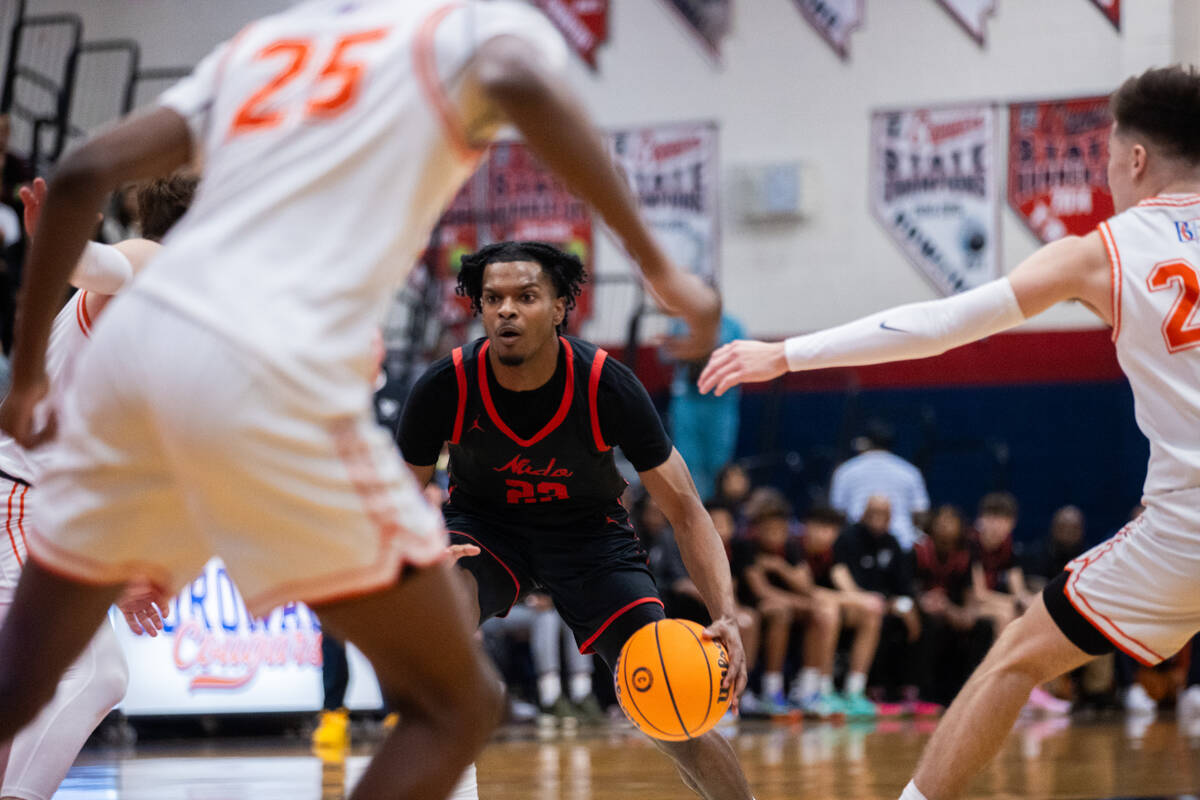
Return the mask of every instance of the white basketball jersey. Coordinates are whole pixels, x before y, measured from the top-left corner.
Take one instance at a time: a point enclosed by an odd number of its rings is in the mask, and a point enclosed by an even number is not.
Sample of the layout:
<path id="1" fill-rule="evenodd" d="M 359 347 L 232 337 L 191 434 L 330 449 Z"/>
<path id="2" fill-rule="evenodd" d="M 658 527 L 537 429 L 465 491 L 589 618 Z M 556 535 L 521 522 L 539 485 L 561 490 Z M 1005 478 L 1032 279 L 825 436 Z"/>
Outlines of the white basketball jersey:
<path id="1" fill-rule="evenodd" d="M 1151 198 L 1099 225 L 1113 269 L 1113 336 L 1120 365 L 1130 381 L 1134 393 L 1137 424 L 1150 442 L 1151 452 L 1144 489 L 1147 505 L 1170 503 L 1175 496 L 1190 508 L 1196 495 L 1170 494 L 1200 488 L 1200 315 L 1196 314 L 1200 298 L 1200 195 L 1170 195 Z M 1200 516 L 1200 508 L 1193 509 L 1188 517 Z"/>
<path id="2" fill-rule="evenodd" d="M 462 71 L 483 43 L 500 35 L 519 36 L 549 69 L 562 70 L 568 56 L 565 44 L 547 20 L 526 4 L 501 0 L 309 0 L 284 13 L 254 22 L 207 58 L 189 78 L 167 92 L 160 102 L 187 118 L 204 163 L 202 180 L 190 211 L 166 239 L 164 251 L 133 287 L 229 338 L 299 385 L 323 414 L 357 413 L 369 402 L 372 336 L 392 295 L 426 245 L 431 227 L 479 161 L 458 119 L 457 98 Z"/>
<path id="3" fill-rule="evenodd" d="M 46 372 L 52 392 L 59 393 L 68 381 L 71 366 L 85 345 L 90 334 L 92 322 L 86 308 L 85 299 L 88 292 L 80 291 L 74 294 L 57 315 L 52 326 L 46 353 Z M 46 448 L 28 451 L 7 435 L 0 434 L 0 470 L 12 477 L 37 485 Z"/>

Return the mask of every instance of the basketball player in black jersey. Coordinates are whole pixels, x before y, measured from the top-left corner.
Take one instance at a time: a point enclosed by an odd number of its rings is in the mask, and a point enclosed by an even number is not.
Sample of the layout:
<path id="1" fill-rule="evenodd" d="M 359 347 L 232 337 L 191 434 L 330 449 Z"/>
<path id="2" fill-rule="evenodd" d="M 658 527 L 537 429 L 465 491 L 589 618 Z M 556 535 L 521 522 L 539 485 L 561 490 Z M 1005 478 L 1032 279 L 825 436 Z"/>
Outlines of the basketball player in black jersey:
<path id="1" fill-rule="evenodd" d="M 584 653 L 597 652 L 612 669 L 625 641 L 643 625 L 664 618 L 662 602 L 620 496 L 626 484 L 615 467 L 612 447 L 620 447 L 673 525 L 684 560 L 714 620 L 707 632 L 727 647 L 730 663 L 726 685 L 736 699 L 745 684 L 745 659 L 736 623 L 730 571 L 723 545 L 702 504 L 683 459 L 673 447 L 646 392 L 629 369 L 592 344 L 560 334 L 586 275 L 579 260 L 545 244 L 508 242 L 490 246 L 463 259 L 458 288 L 482 317 L 486 337 L 460 348 L 430 367 L 413 388 L 396 435 L 404 456 L 423 484 L 432 478 L 443 443 L 450 444 L 450 498 L 443 509 L 452 544 L 478 546 L 479 555 L 458 561 L 475 598 L 480 621 L 506 614 L 526 591 L 548 591 Z M 714 730 L 696 740 L 659 744 L 674 760 L 685 782 L 705 799 L 750 800 L 750 790 L 729 744 Z"/>

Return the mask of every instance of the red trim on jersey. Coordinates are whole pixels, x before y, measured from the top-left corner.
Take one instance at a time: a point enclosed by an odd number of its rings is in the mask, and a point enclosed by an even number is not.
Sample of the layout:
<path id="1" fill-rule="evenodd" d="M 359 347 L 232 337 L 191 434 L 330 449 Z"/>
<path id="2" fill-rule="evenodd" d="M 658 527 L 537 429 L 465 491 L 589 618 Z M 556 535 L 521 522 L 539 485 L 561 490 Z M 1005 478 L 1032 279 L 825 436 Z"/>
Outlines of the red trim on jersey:
<path id="1" fill-rule="evenodd" d="M 455 370 L 457 387 L 457 407 L 454 426 L 450 443 L 458 445 L 461 437 L 464 420 L 467 392 L 466 375 L 463 360 L 462 347 L 456 347 L 452 352 L 452 359 Z"/>
<path id="2" fill-rule="evenodd" d="M 23 562 L 12 531 L 12 525 L 13 521 L 12 512 L 13 500 L 18 484 L 13 483 L 8 498 L 6 528 L 13 552 L 19 566 L 23 566 Z"/>
<path id="3" fill-rule="evenodd" d="M 1200 194 L 1190 193 L 1172 197 L 1164 196 L 1157 196 L 1145 199 L 1137 204 L 1140 207 L 1183 207 L 1200 204 Z"/>
<path id="4" fill-rule="evenodd" d="M 581 644 L 579 649 L 582 655 L 587 655 L 593 652 L 591 647 L 597 638 L 602 635 L 607 628 L 618 618 L 632 609 L 638 606 L 649 603 L 655 603 L 663 607 L 663 603 L 658 597 L 643 597 L 628 604 L 610 616 L 600 627 L 600 628 Z"/>
<path id="5" fill-rule="evenodd" d="M 84 290 L 77 295 L 76 306 L 76 316 L 78 324 L 85 337 L 90 338 L 91 326 L 91 321 L 86 308 L 86 298 L 87 292 Z"/>
<path id="6" fill-rule="evenodd" d="M 462 122 L 459 118 L 453 103 L 446 93 L 438 77 L 434 39 L 438 26 L 452 12 L 462 7 L 461 2 L 452 2 L 435 9 L 419 27 L 413 49 L 414 70 L 424 94 L 440 121 L 443 129 L 456 155 L 464 161 L 473 161 L 479 158 L 484 150 L 472 146 L 468 140 Z"/>
<path id="7" fill-rule="evenodd" d="M 596 446 L 601 452 L 610 449 L 603 440 L 599 419 L 597 402 L 598 388 L 604 364 L 608 353 L 602 349 L 597 349 L 592 364 L 589 379 L 588 397 L 592 432 Z"/>
<path id="8" fill-rule="evenodd" d="M 530 447 L 544 438 L 559 426 L 566 417 L 572 404 L 574 389 L 573 349 L 565 338 L 559 337 L 560 344 L 565 348 L 566 360 L 566 378 L 563 398 L 555 415 L 539 432 L 529 439 L 522 439 L 503 422 L 494 406 L 487 377 L 486 354 L 491 343 L 486 340 L 480 348 L 478 355 L 478 378 L 482 397 L 487 413 L 499 430 L 522 447 Z"/>
<path id="9" fill-rule="evenodd" d="M 161 594 L 167 594 L 166 588 L 173 586 L 168 573 L 161 565 L 144 561 L 128 561 L 117 564 L 104 563 L 68 550 L 42 536 L 37 530 L 33 528 L 29 541 L 29 557 L 45 569 L 61 577 L 91 585 L 108 585 L 116 583 L 123 583 L 135 576 L 147 578 Z"/>
<path id="10" fill-rule="evenodd" d="M 1076 585 L 1084 570 L 1110 553 L 1119 542 L 1128 535 L 1132 524 L 1126 526 L 1111 539 L 1103 549 L 1094 556 L 1086 560 L 1076 568 L 1069 564 L 1067 570 L 1073 574 L 1064 587 L 1064 593 L 1074 609 L 1100 633 L 1118 648 L 1146 666 L 1152 666 L 1166 659 L 1136 638 L 1124 632 L 1110 617 L 1095 609 Z M 1158 660 L 1150 661 L 1127 644 L 1132 643 Z M 1096 617 L 1100 618 L 1115 632 L 1115 636 L 1096 621 Z M 1076 595 L 1082 604 L 1074 602 Z M 1122 636 L 1127 642 L 1119 641 Z"/>
<path id="11" fill-rule="evenodd" d="M 24 549 L 28 552 L 28 544 L 23 525 L 25 510 L 25 498 L 30 487 L 24 486 L 19 501 L 19 511 L 17 521 L 18 529 Z"/>
<path id="12" fill-rule="evenodd" d="M 506 616 L 520 599 L 521 589 L 520 582 L 511 568 L 493 552 L 474 537 L 464 532 L 451 529 L 448 529 L 448 533 L 459 535 L 468 539 L 483 551 L 489 555 L 507 572 L 514 583 L 515 589 L 514 597 L 509 607 L 502 616 Z"/>
<path id="13" fill-rule="evenodd" d="M 1111 339 L 1115 342 L 1119 336 L 1121 319 L 1122 281 L 1122 271 L 1120 257 L 1108 221 L 1099 224 L 1098 228 L 1110 262 L 1110 287 L 1112 311 L 1112 330 Z"/>

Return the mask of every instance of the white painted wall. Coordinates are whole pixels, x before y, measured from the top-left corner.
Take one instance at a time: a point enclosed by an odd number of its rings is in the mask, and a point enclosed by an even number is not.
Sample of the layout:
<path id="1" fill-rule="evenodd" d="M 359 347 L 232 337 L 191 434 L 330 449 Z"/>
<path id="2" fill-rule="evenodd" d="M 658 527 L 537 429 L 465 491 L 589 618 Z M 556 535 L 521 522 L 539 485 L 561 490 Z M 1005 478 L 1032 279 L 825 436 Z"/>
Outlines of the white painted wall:
<path id="1" fill-rule="evenodd" d="M 612 0 L 610 43 L 601 52 L 598 74 L 576 62 L 571 78 L 602 125 L 614 127 L 675 120 L 717 119 L 721 126 L 723 167 L 799 159 L 809 165 L 815 213 L 802 224 L 747 228 L 726 216 L 722 238 L 723 283 L 727 307 L 757 334 L 784 334 L 833 324 L 893 303 L 930 298 L 934 294 L 868 215 L 867 168 L 869 112 L 872 108 L 953 101 L 1030 99 L 1109 92 L 1129 74 L 1177 60 L 1200 61 L 1200 4 L 1193 0 L 1125 0 L 1123 30 L 1119 35 L 1088 0 L 997 0 L 998 12 L 989 21 L 986 47 L 978 47 L 934 0 L 866 0 L 866 24 L 851 37 L 851 61 L 842 63 L 801 17 L 790 0 L 736 0 L 735 31 L 726 43 L 722 66 L 714 66 L 675 15 L 658 0 Z M 192 63 L 255 16 L 285 7 L 288 0 L 30 0 L 34 10 L 74 10 L 85 17 L 89 38 L 129 35 L 140 40 L 149 67 Z M 1002 232 L 1003 261 L 1011 266 L 1034 250 L 1035 240 L 1006 208 Z M 1046 314 L 1038 326 L 1075 326 L 1096 324 L 1079 308 L 1061 308 Z M 597 254 L 600 271 L 626 269 L 611 243 L 603 242 Z"/>

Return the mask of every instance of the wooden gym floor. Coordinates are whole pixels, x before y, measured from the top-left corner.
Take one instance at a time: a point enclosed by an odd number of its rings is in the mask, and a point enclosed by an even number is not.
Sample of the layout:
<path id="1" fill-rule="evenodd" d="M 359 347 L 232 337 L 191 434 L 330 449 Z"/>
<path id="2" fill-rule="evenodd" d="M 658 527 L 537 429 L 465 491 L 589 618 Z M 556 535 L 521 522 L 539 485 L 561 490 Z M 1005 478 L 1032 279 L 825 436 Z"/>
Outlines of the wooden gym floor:
<path id="1" fill-rule="evenodd" d="M 1200 720 L 1177 724 L 1169 715 L 1152 722 L 1134 719 L 1022 721 L 997 760 L 975 784 L 971 797 L 979 800 L 1151 798 L 1200 798 Z M 334 800 L 356 781 L 369 756 L 369 748 L 355 749 L 342 765 L 321 763 L 301 741 L 265 740 L 233 743 L 207 740 L 187 743 L 142 746 L 126 751 L 86 750 L 55 798 L 64 800 Z M 931 722 L 897 721 L 872 723 L 783 725 L 763 722 L 742 724 L 733 742 L 759 800 L 818 798 L 822 800 L 896 800 L 932 728 Z M 479 761 L 481 800 L 660 800 L 692 798 L 651 743 L 624 725 L 574 730 L 541 730 L 530 726 L 505 728 Z"/>

